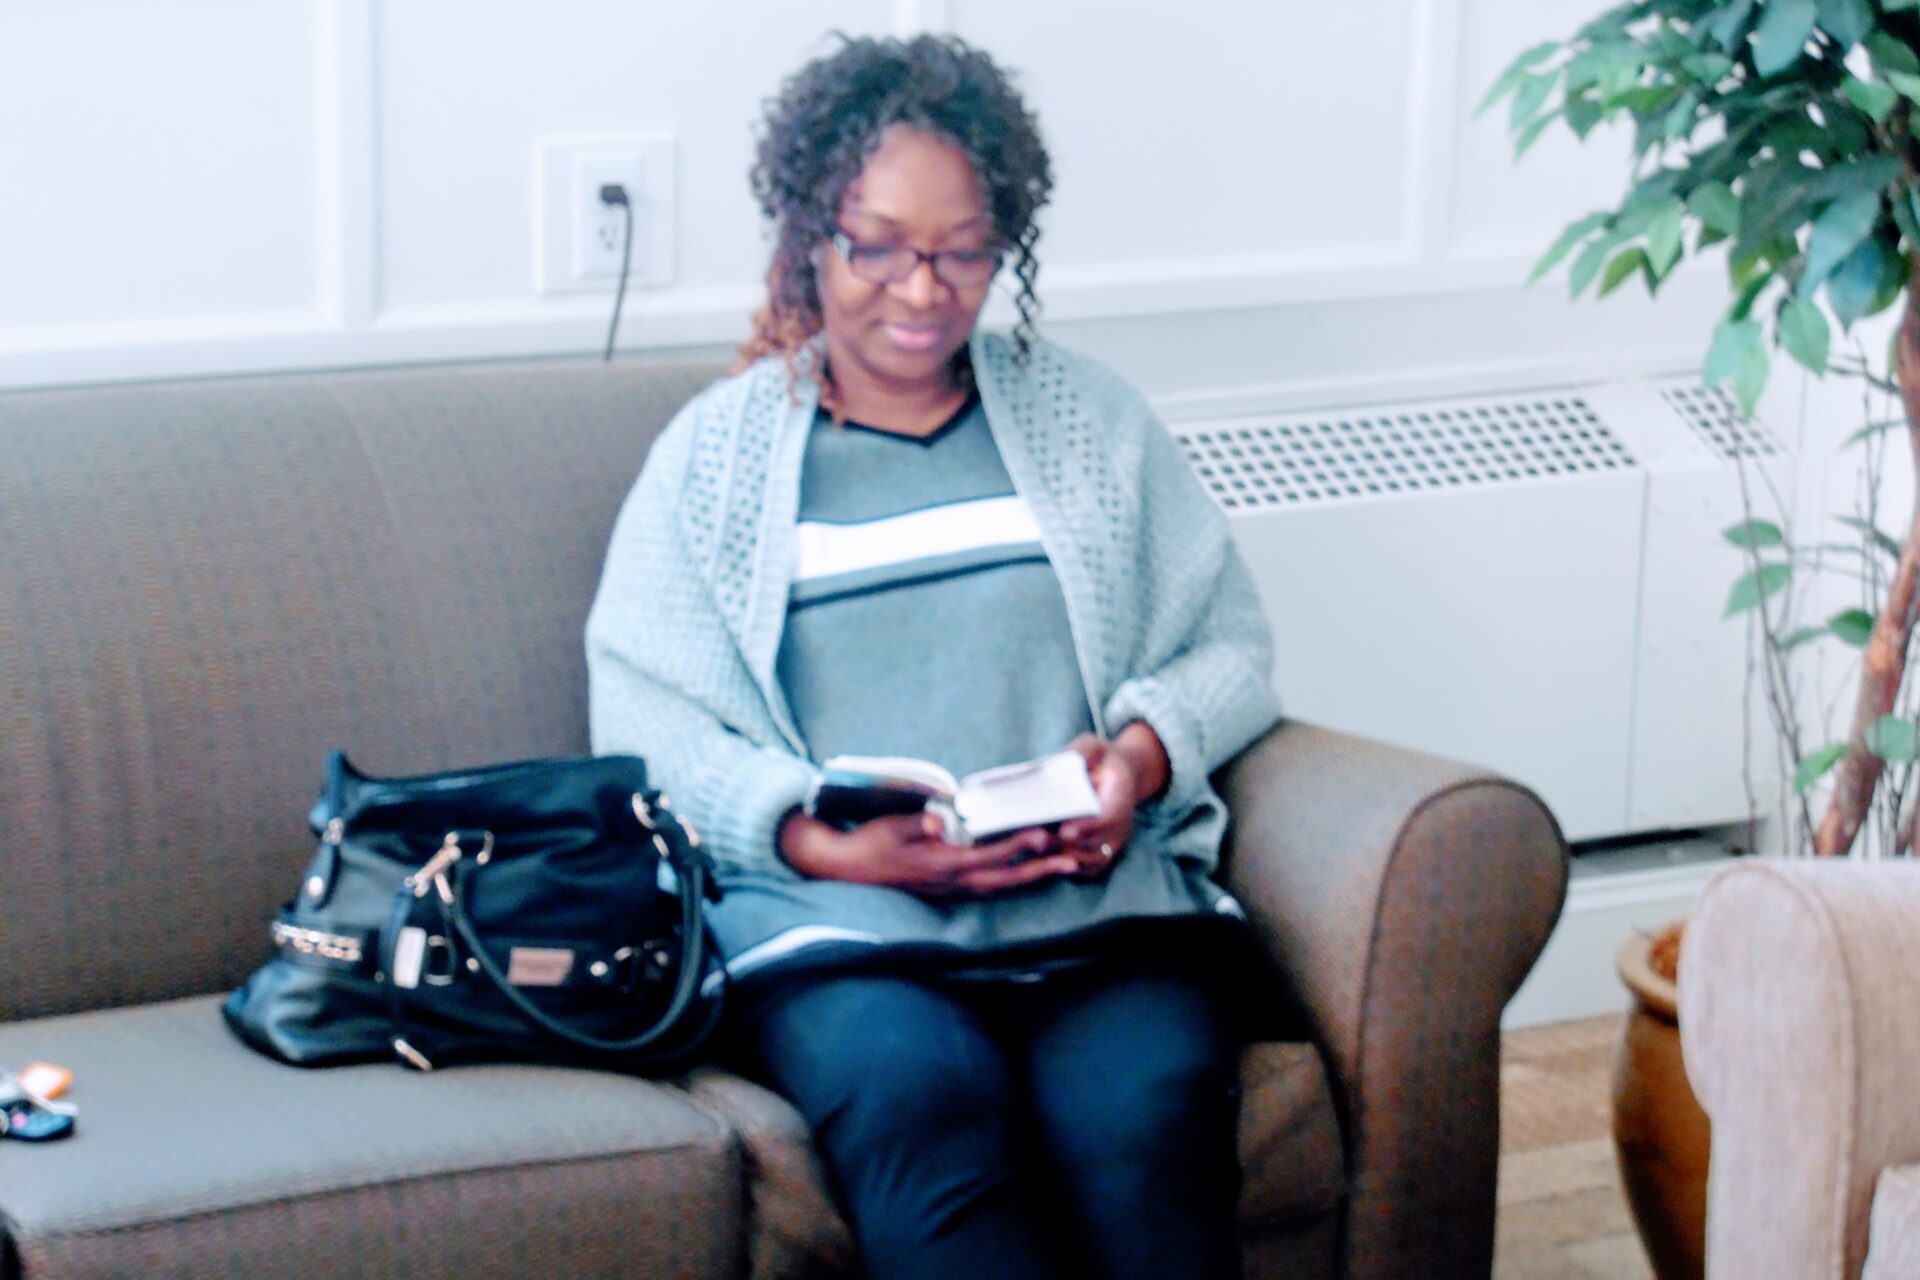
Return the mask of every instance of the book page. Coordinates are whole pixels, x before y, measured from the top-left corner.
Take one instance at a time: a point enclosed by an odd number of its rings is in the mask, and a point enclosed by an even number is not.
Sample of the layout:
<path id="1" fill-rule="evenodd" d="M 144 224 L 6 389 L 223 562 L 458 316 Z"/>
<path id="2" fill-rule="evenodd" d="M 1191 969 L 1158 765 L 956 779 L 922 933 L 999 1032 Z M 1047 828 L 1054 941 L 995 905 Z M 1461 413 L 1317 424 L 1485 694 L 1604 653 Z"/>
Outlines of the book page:
<path id="1" fill-rule="evenodd" d="M 976 840 L 1026 827 L 1045 825 L 1098 814 L 1099 806 L 1083 756 L 1068 750 L 1032 761 L 974 773 L 962 781 L 955 798 L 955 807 L 969 834 Z"/>

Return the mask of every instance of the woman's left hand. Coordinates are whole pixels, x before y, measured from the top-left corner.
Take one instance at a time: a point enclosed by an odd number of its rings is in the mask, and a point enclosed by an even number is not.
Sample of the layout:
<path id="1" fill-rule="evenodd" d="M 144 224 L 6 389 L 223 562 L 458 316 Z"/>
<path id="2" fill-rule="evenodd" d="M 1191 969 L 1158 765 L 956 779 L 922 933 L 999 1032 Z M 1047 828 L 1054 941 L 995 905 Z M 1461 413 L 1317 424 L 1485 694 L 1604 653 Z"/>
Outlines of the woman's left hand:
<path id="1" fill-rule="evenodd" d="M 1142 720 L 1128 724 L 1112 742 L 1084 734 L 1069 745 L 1086 760 L 1101 811 L 1093 817 L 1071 821 L 1060 826 L 1060 852 L 1072 857 L 1078 865 L 1077 878 L 1098 879 L 1107 873 L 1130 841 L 1136 808 L 1164 790 L 1169 772 L 1165 751 L 1156 733 Z"/>

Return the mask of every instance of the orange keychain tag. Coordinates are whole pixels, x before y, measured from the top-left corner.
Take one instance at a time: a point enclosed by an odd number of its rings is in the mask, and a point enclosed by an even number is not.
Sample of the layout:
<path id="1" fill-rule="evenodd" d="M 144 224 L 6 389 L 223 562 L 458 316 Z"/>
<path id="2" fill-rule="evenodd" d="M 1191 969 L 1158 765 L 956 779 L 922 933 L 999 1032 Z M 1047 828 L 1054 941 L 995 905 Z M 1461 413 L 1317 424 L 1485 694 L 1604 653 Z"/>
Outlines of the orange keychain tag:
<path id="1" fill-rule="evenodd" d="M 72 1072 L 64 1067 L 42 1062 L 32 1062 L 21 1071 L 18 1078 L 25 1089 L 31 1093 L 47 1099 L 60 1098 L 70 1087 L 73 1077 Z"/>

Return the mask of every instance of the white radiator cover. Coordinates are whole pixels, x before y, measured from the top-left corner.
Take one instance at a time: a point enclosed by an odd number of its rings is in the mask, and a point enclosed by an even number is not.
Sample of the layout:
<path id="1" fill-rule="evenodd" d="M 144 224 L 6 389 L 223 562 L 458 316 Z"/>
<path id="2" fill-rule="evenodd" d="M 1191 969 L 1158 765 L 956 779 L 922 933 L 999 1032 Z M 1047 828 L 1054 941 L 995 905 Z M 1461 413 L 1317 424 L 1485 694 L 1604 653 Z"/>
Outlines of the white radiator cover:
<path id="1" fill-rule="evenodd" d="M 1271 619 L 1276 643 L 1275 683 L 1291 716 L 1481 764 L 1536 788 L 1575 841 L 1742 821 L 1750 811 L 1743 757 L 1751 737 L 1763 813 L 1776 778 L 1763 711 L 1756 702 L 1748 731 L 1747 626 L 1721 616 L 1742 559 L 1719 532 L 1743 519 L 1738 456 L 1759 495 L 1767 474 L 1784 493 L 1792 461 L 1758 424 L 1737 420 L 1724 393 L 1701 391 L 1694 381 L 1636 381 L 1371 408 L 1174 423 L 1194 469 L 1227 514 Z"/>

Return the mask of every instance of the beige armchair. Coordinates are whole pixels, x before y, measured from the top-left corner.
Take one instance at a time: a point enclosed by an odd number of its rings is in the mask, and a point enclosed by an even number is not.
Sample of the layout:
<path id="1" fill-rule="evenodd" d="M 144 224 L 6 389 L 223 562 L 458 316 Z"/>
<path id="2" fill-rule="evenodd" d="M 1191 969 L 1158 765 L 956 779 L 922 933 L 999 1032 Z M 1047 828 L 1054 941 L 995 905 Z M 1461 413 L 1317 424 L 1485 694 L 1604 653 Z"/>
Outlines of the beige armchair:
<path id="1" fill-rule="evenodd" d="M 1755 860 L 1735 864 L 1715 876 L 1704 890 L 1689 923 L 1681 963 L 1681 1027 L 1688 1074 L 1714 1126 L 1708 1191 L 1707 1266 L 1709 1280 L 1911 1280 L 1920 1276 L 1920 863 Z"/>

